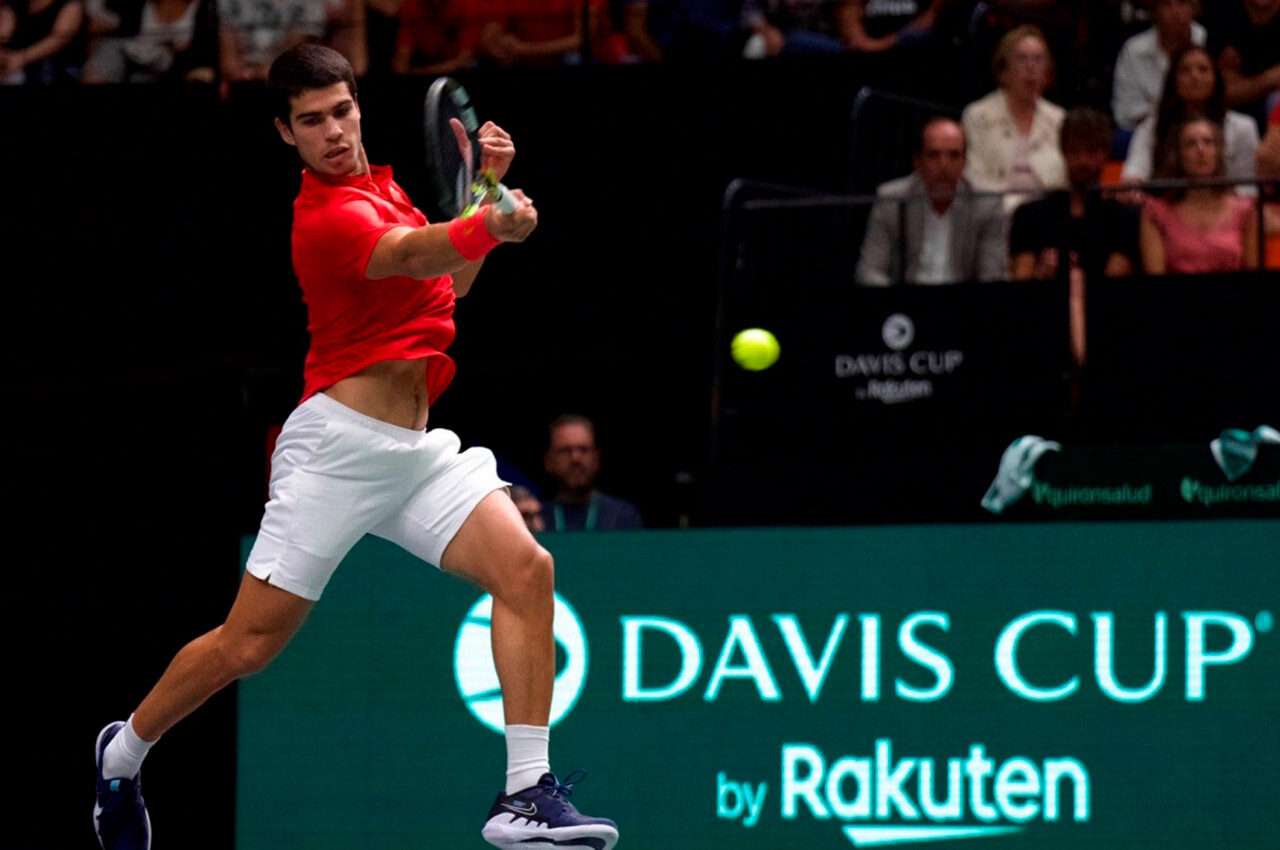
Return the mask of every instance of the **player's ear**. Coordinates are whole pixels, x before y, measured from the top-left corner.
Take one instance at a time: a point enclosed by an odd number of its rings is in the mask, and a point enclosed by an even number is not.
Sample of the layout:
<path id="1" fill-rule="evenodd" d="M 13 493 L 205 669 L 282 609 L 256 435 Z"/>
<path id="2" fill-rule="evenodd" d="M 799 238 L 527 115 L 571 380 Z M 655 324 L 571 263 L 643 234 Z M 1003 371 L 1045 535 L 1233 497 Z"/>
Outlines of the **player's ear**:
<path id="1" fill-rule="evenodd" d="M 274 119 L 274 123 L 282 139 L 288 144 L 296 147 L 296 140 L 290 127 L 278 117 Z"/>

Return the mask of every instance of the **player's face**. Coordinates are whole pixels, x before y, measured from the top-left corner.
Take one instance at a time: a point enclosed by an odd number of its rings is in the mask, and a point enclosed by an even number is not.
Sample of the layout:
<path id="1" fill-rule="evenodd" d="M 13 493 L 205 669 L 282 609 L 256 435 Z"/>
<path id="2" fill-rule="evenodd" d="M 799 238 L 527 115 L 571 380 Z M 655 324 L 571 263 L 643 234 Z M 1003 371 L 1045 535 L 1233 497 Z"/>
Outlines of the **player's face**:
<path id="1" fill-rule="evenodd" d="M 1217 137 L 1211 124 L 1205 121 L 1197 121 L 1183 127 L 1179 141 L 1179 150 L 1184 173 L 1189 177 L 1210 177 L 1216 175 L 1218 160 L 1218 146 Z"/>
<path id="2" fill-rule="evenodd" d="M 965 138 L 962 128 L 953 121 L 938 121 L 927 127 L 922 135 L 922 148 L 916 163 L 927 191 L 932 195 L 953 195 L 965 169 Z"/>
<path id="3" fill-rule="evenodd" d="M 1179 62 L 1176 72 L 1175 84 L 1178 95 L 1190 103 L 1202 104 L 1207 102 L 1213 94 L 1215 78 L 1214 66 L 1208 54 L 1200 50 L 1194 50 L 1184 55 Z"/>
<path id="4" fill-rule="evenodd" d="M 556 428 L 552 435 L 546 459 L 546 470 L 567 489 L 578 490 L 589 488 L 593 483 L 599 467 L 599 454 L 594 442 L 594 436 L 590 428 L 580 423 L 569 423 Z"/>
<path id="5" fill-rule="evenodd" d="M 313 171 L 330 176 L 350 176 L 362 173 L 367 170 L 361 139 L 359 107 L 346 84 L 341 82 L 325 88 L 308 90 L 296 97 L 290 98 L 290 119 L 288 126 L 276 119 L 276 125 L 284 141 L 295 146 L 305 165 Z"/>

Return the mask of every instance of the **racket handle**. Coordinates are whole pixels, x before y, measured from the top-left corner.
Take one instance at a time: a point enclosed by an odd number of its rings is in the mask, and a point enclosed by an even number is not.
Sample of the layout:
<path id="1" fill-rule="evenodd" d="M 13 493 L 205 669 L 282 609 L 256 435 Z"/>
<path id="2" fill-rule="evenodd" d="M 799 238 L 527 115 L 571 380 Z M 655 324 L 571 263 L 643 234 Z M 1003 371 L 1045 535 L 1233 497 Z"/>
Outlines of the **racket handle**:
<path id="1" fill-rule="evenodd" d="M 516 201 L 505 185 L 499 183 L 496 190 L 497 195 L 496 204 L 500 212 L 504 214 L 511 214 L 516 208 Z"/>

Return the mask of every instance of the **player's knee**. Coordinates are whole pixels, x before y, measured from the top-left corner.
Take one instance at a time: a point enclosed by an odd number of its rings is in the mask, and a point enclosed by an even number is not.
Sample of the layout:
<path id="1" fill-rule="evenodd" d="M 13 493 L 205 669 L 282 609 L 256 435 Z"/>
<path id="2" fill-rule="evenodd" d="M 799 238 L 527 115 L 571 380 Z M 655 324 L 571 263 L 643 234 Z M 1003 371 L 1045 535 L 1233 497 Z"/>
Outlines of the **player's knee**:
<path id="1" fill-rule="evenodd" d="M 550 598 L 554 587 L 554 563 L 551 554 L 535 542 L 513 559 L 508 569 L 504 571 L 500 592 L 511 602 L 535 603 Z"/>
<path id="2" fill-rule="evenodd" d="M 258 673 L 265 669 L 280 651 L 279 642 L 270 636 L 261 634 L 248 634 L 223 641 L 221 648 L 225 664 L 231 677 L 235 679 L 241 679 Z"/>

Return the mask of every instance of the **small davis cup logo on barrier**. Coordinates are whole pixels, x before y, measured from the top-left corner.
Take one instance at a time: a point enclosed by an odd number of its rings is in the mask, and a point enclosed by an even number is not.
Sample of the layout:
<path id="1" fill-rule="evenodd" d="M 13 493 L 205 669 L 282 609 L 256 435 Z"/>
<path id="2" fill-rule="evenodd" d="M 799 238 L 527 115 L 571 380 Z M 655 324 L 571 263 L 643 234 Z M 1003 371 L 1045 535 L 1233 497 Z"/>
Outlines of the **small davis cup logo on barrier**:
<path id="1" fill-rule="evenodd" d="M 459 630 L 454 653 L 455 676 L 459 693 L 470 711 L 482 724 L 499 733 L 504 731 L 504 715 L 499 682 L 492 654 L 490 631 L 493 601 L 491 596 L 485 594 L 467 613 Z M 564 667 L 555 677 L 549 724 L 554 725 L 572 710 L 584 686 L 588 665 L 587 642 L 582 624 L 576 613 L 560 595 L 555 594 L 553 631 L 555 642 L 565 655 Z"/>
<path id="2" fill-rule="evenodd" d="M 915 329 L 912 320 L 904 314 L 899 313 L 888 316 L 882 327 L 882 339 L 887 347 L 895 351 L 900 351 L 910 346 L 914 339 Z"/>
<path id="3" fill-rule="evenodd" d="M 915 402 L 935 397 L 935 381 L 945 381 L 961 367 L 964 361 L 964 352 L 953 349 L 931 348 L 912 349 L 918 335 L 913 320 L 903 313 L 894 313 L 886 317 L 881 326 L 881 339 L 887 350 L 852 354 L 838 353 L 834 359 L 834 374 L 837 379 L 854 379 L 853 398 L 860 402 L 876 402 L 887 405 Z"/>

